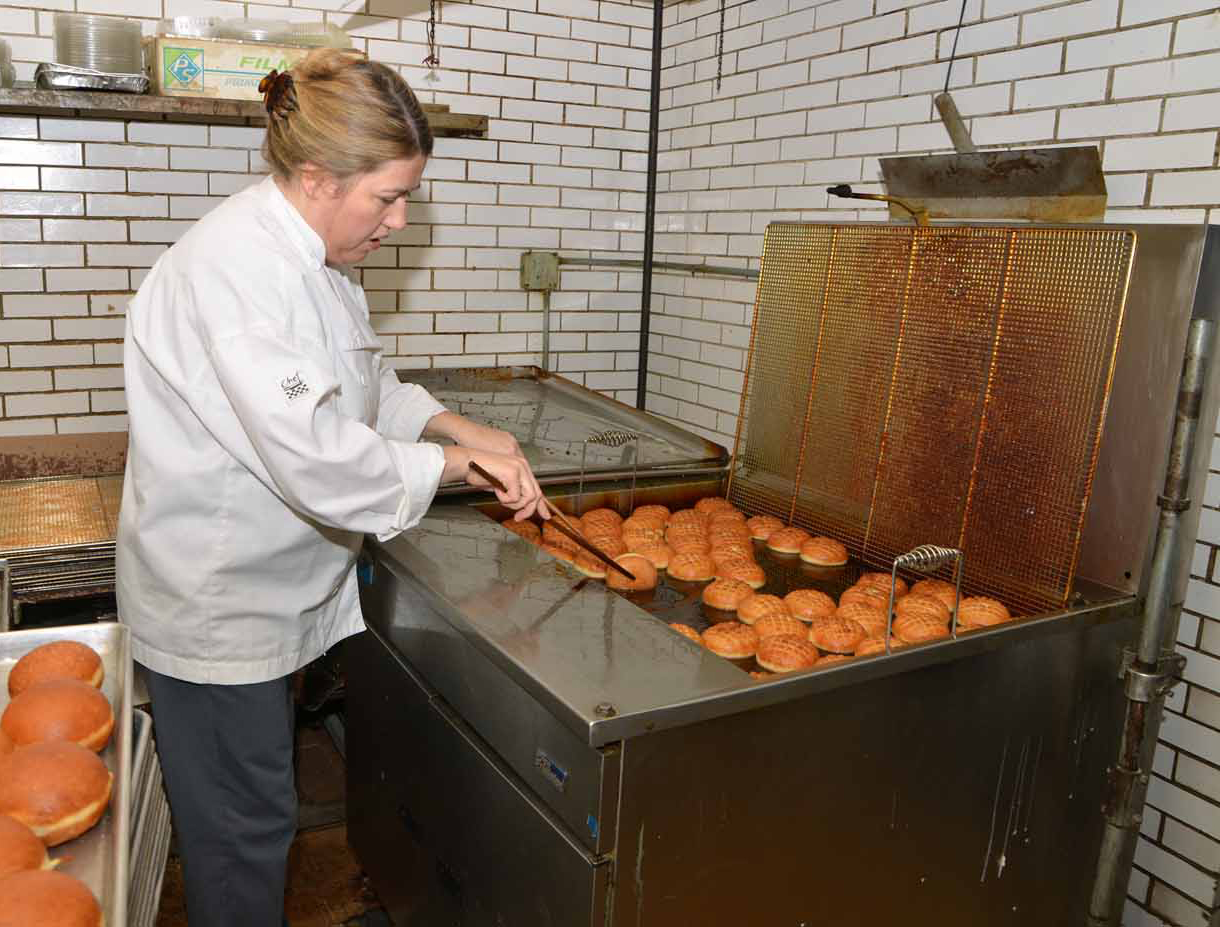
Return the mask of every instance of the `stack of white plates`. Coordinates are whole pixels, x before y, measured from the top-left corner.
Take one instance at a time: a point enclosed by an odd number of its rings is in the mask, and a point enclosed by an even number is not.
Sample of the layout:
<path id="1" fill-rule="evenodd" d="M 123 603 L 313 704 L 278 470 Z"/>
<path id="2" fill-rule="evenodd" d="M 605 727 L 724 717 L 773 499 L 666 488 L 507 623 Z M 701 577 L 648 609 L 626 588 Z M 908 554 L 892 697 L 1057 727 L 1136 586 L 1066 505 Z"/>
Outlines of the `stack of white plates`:
<path id="1" fill-rule="evenodd" d="M 215 37 L 218 27 L 222 24 L 222 19 L 218 17 L 204 17 L 178 16 L 160 20 L 158 27 L 157 34 L 161 36 L 170 36 L 196 38 L 210 38 Z"/>
<path id="2" fill-rule="evenodd" d="M 54 18 L 54 39 L 56 62 L 74 67 L 86 68 L 108 73 L 140 73 L 143 69 L 140 22 L 121 18 L 81 14 L 57 13 Z"/>
<path id="3" fill-rule="evenodd" d="M 350 36 L 342 29 L 332 24 L 321 22 L 301 22 L 290 24 L 284 40 L 286 44 L 310 47 L 330 47 L 342 49 L 350 48 L 352 44 Z"/>
<path id="4" fill-rule="evenodd" d="M 287 21 L 250 19 L 229 19 L 224 21 L 217 27 L 216 38 L 255 42 L 283 43 L 291 26 Z"/>

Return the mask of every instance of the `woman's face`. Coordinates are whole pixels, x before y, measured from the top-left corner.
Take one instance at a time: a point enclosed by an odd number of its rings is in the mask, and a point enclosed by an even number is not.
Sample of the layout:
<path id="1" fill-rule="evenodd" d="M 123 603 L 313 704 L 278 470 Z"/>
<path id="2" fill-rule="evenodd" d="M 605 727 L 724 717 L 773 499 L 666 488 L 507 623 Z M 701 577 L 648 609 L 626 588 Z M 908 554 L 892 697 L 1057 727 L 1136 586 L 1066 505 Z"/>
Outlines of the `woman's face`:
<path id="1" fill-rule="evenodd" d="M 422 154 L 412 158 L 389 161 L 372 171 L 359 175 L 342 185 L 328 185 L 329 200 L 326 211 L 330 214 L 322 234 L 327 253 L 327 262 L 333 265 L 351 265 L 360 262 L 380 246 L 384 237 L 407 226 L 408 195 L 417 189 L 427 160 Z"/>

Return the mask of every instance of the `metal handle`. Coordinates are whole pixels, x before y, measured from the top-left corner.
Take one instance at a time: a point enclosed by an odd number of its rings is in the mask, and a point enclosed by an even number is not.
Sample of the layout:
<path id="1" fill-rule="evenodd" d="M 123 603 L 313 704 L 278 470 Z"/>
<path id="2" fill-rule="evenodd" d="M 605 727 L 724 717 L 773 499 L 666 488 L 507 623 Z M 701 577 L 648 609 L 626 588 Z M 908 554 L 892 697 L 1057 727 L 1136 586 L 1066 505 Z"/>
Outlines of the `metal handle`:
<path id="1" fill-rule="evenodd" d="M 891 582 L 887 615 L 887 625 L 885 641 L 885 651 L 887 655 L 891 652 L 891 639 L 896 593 L 897 572 L 901 568 L 924 574 L 928 574 L 950 563 L 955 563 L 955 604 L 952 610 L 950 629 L 951 637 L 956 638 L 958 614 L 961 598 L 961 583 L 964 561 L 964 556 L 961 550 L 935 545 L 921 545 L 895 558 L 891 568 Z"/>
<path id="2" fill-rule="evenodd" d="M 629 431 L 612 429 L 591 434 L 583 441 L 576 504 L 577 514 L 583 514 L 583 497 L 588 444 L 594 444 L 615 448 L 631 443 L 635 444 L 632 468 L 632 480 L 628 511 L 634 510 L 635 498 L 640 458 L 640 435 Z"/>

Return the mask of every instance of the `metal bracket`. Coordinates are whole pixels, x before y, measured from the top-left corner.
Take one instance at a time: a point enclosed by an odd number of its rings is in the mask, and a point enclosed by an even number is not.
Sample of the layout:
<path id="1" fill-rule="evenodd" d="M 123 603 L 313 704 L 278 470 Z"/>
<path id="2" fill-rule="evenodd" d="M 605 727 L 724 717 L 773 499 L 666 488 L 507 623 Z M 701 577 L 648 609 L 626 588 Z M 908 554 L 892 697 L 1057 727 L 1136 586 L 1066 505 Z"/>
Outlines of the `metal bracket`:
<path id="1" fill-rule="evenodd" d="M 1180 512 L 1188 511 L 1192 503 L 1189 498 L 1183 499 L 1172 499 L 1162 494 L 1158 494 L 1157 499 L 1158 507 L 1165 511 Z"/>
<path id="2" fill-rule="evenodd" d="M 1145 671 L 1136 666 L 1135 653 L 1132 648 L 1128 647 L 1123 651 L 1118 678 L 1123 681 L 1126 696 L 1133 701 L 1146 703 L 1161 698 L 1181 682 L 1181 675 L 1187 663 L 1184 655 L 1175 653 L 1164 656 L 1160 659 L 1154 672 Z"/>

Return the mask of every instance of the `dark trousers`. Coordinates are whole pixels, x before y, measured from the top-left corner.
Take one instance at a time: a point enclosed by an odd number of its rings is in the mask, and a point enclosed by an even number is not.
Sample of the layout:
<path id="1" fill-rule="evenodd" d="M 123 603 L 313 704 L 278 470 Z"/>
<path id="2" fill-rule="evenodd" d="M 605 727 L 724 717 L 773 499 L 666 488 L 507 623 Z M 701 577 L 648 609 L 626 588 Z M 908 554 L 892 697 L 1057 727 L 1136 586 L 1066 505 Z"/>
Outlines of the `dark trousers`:
<path id="1" fill-rule="evenodd" d="M 201 685 L 174 679 L 144 668 L 152 704 L 155 738 L 184 872 L 189 927 L 282 927 L 288 852 L 296 831 L 297 807 L 293 766 L 293 706 L 288 677 L 252 685 Z"/>

